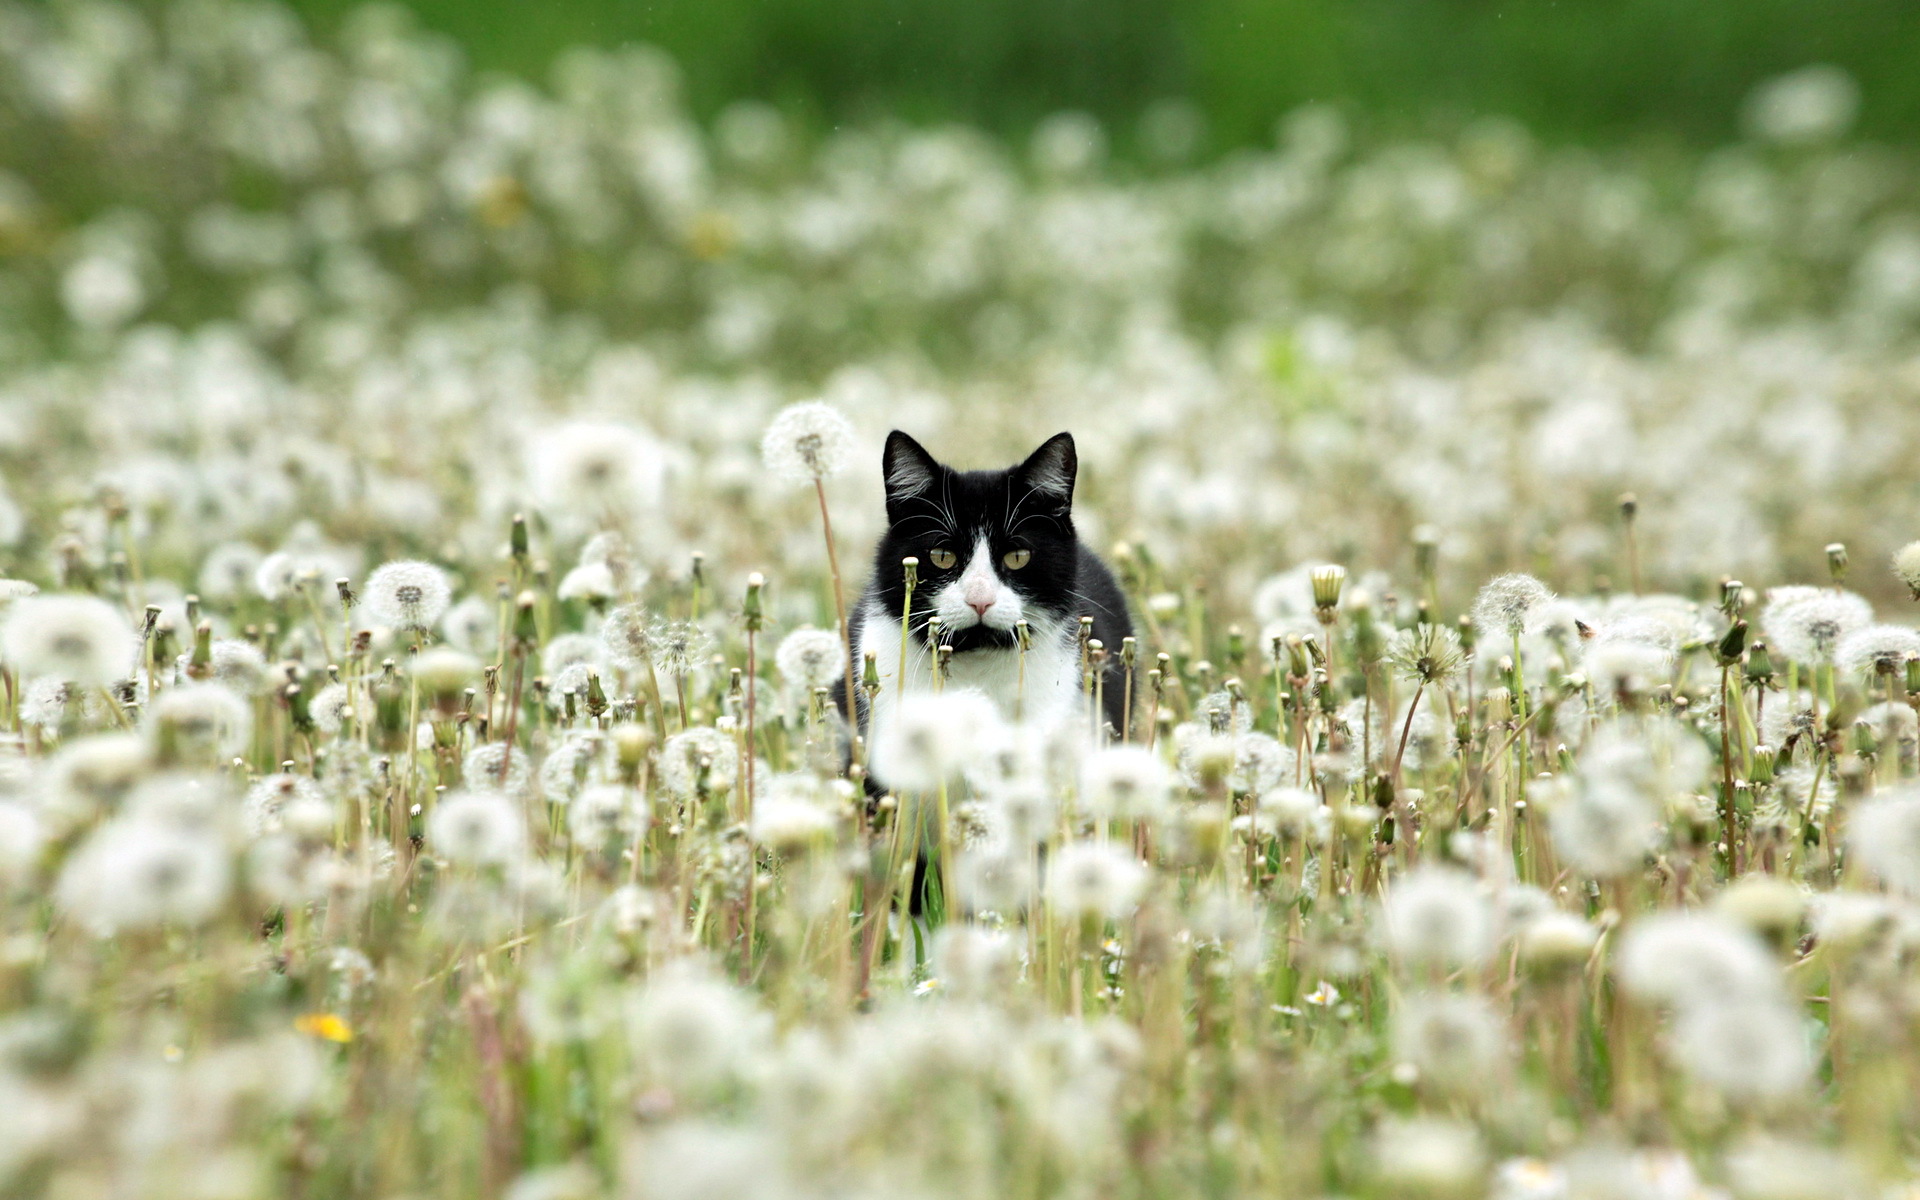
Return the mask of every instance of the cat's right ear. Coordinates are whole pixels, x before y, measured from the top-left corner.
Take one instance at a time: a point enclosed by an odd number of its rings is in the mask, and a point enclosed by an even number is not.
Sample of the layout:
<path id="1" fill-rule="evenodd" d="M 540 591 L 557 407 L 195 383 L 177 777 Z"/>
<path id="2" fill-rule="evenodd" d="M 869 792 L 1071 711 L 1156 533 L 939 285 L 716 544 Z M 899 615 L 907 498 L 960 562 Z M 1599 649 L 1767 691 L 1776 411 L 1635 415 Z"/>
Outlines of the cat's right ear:
<path id="1" fill-rule="evenodd" d="M 888 435 L 883 452 L 883 471 L 888 509 L 891 516 L 901 504 L 930 492 L 938 478 L 941 467 L 919 443 L 902 431 L 894 430 Z"/>

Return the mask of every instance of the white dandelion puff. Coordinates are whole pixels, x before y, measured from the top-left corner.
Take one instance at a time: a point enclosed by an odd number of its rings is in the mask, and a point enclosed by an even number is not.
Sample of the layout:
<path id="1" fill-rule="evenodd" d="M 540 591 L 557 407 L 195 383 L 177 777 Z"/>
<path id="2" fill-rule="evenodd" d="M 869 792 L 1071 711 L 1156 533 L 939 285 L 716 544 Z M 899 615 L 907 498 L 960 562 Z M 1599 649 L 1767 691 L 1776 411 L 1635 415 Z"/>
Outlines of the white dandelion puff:
<path id="1" fill-rule="evenodd" d="M 1140 745 L 1118 745 L 1094 751 L 1082 762 L 1080 780 L 1080 803 L 1089 813 L 1100 819 L 1151 820 L 1163 814 L 1171 795 L 1171 773 L 1158 755 Z"/>
<path id="2" fill-rule="evenodd" d="M 436 804 L 426 823 L 426 840 L 440 856 L 453 863 L 478 866 L 510 865 L 521 860 L 527 849 L 527 827 L 518 806 L 507 795 L 494 791 L 466 791 L 447 794 Z"/>
<path id="3" fill-rule="evenodd" d="M 780 674 L 792 686 L 803 693 L 810 694 L 816 688 L 831 686 L 843 676 L 843 644 L 837 632 L 813 628 L 800 628 L 786 635 L 776 650 L 775 661 Z"/>
<path id="4" fill-rule="evenodd" d="M 1110 844 L 1072 842 L 1060 849 L 1046 864 L 1047 897 L 1056 912 L 1064 916 L 1122 920 L 1132 912 L 1146 883 L 1147 869 L 1130 854 Z"/>
<path id="5" fill-rule="evenodd" d="M 1615 965 L 1624 988 L 1639 999 L 1685 1008 L 1697 1002 L 1710 1006 L 1743 998 L 1771 998 L 1779 988 L 1780 969 L 1756 935 L 1723 916 L 1666 911 L 1639 919 L 1625 933 Z"/>
<path id="6" fill-rule="evenodd" d="M 0 636 L 0 649 L 6 661 L 22 678 L 46 677 L 86 687 L 101 687 L 127 677 L 139 652 L 140 639 L 122 612 L 103 599 L 81 594 L 32 595 L 13 603 Z"/>
<path id="7" fill-rule="evenodd" d="M 246 700 L 221 683 L 205 682 L 181 684 L 162 691 L 148 707 L 146 725 L 160 748 L 194 761 L 209 762 L 231 758 L 244 750 L 252 733 L 252 709 Z"/>
<path id="8" fill-rule="evenodd" d="M 876 776 L 888 786 L 913 791 L 929 791 L 958 778 L 973 759 L 978 746 L 1000 739 L 1002 721 L 992 700 L 983 693 L 969 689 L 954 689 L 938 693 L 909 693 L 898 700 L 897 708 L 874 734 L 872 761 Z"/>
<path id="9" fill-rule="evenodd" d="M 368 614 L 376 621 L 392 628 L 413 631 L 424 631 L 433 627 L 447 610 L 451 601 L 451 586 L 445 571 L 432 564 L 408 559 L 385 563 L 370 575 L 364 588 L 362 601 Z"/>
<path id="10" fill-rule="evenodd" d="M 564 423 L 535 436 L 529 446 L 528 467 L 535 494 L 545 508 L 589 514 L 646 512 L 657 508 L 665 497 L 669 463 L 666 449 L 650 434 L 637 427 L 615 422 L 581 420 Z"/>
<path id="11" fill-rule="evenodd" d="M 1913 599 L 1920 600 L 1920 539 L 1908 543 L 1895 553 L 1891 562 L 1892 570 L 1898 580 L 1908 588 Z"/>
<path id="12" fill-rule="evenodd" d="M 215 915 L 229 894 L 232 867 L 224 844 L 199 832 L 152 820 L 121 818 L 101 827 L 70 857 L 61 872 L 55 891 L 56 902 L 89 930 L 101 937 L 162 924 L 198 925 Z"/>
<path id="13" fill-rule="evenodd" d="M 809 483 L 831 477 L 845 468 L 852 456 L 855 440 L 854 430 L 847 418 L 831 405 L 817 400 L 790 405 L 780 411 L 769 425 L 762 442 L 762 455 L 767 468 L 782 480 L 792 483 Z"/>
<path id="14" fill-rule="evenodd" d="M 1834 589 L 1793 586 L 1772 589 L 1759 620 L 1768 645 L 1788 658 L 1807 666 L 1831 663 L 1840 640 L 1873 622 L 1872 607 L 1865 599 L 1853 593 Z"/>
<path id="15" fill-rule="evenodd" d="M 1491 953 L 1493 942 L 1492 910 L 1470 876 L 1444 868 L 1420 868 L 1408 874 L 1391 888 L 1382 906 L 1380 931 L 1385 945 L 1396 960 L 1412 968 L 1431 967 L 1446 969 L 1477 966 Z"/>
<path id="16" fill-rule="evenodd" d="M 1854 676 L 1888 676 L 1904 671 L 1906 661 L 1911 656 L 1920 656 L 1920 632 L 1907 627 L 1888 624 L 1872 624 L 1855 630 L 1840 638 L 1833 651 L 1835 661 L 1841 671 Z"/>
<path id="17" fill-rule="evenodd" d="M 1554 598 L 1553 593 L 1537 579 L 1530 575 L 1514 573 L 1497 577 L 1481 587 L 1472 610 L 1472 617 L 1475 627 L 1484 632 L 1517 636 L 1528 628 L 1531 618 Z"/>
<path id="18" fill-rule="evenodd" d="M 1875 797 L 1852 806 L 1847 816 L 1845 842 L 1848 853 L 1872 874 L 1890 887 L 1910 897 L 1920 897 L 1920 790 L 1908 788 L 1893 793 Z"/>

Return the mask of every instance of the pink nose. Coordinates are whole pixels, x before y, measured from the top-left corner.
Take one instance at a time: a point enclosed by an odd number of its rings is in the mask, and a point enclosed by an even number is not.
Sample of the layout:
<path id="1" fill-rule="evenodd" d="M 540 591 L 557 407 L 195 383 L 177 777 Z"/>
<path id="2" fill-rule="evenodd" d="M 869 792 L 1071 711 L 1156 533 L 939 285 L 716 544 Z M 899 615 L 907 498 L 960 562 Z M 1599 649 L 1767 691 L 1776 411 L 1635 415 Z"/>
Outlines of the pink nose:
<path id="1" fill-rule="evenodd" d="M 993 605 L 993 600 L 988 600 L 983 602 L 968 600 L 967 604 L 977 615 L 983 617 Z"/>

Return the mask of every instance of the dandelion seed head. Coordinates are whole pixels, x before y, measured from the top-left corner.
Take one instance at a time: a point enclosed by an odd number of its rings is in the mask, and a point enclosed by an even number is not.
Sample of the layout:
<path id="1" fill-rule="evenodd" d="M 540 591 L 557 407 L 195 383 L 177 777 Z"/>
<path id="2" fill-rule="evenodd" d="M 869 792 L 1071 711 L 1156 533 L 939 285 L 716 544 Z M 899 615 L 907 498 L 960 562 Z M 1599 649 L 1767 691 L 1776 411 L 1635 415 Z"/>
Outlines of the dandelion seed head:
<path id="1" fill-rule="evenodd" d="M 1622 639 L 1594 645 L 1587 652 L 1582 666 L 1597 696 L 1606 701 L 1619 696 L 1637 696 L 1646 694 L 1666 681 L 1672 670 L 1672 656 L 1660 647 L 1641 641 Z"/>
<path id="2" fill-rule="evenodd" d="M 1497 1084 L 1505 1064 L 1506 1030 L 1486 1001 L 1477 996 L 1444 992 L 1412 994 L 1404 1000 L 1393 1021 L 1393 1051 L 1397 1059 L 1414 1067 L 1422 1084 L 1453 1095 L 1482 1091 Z"/>
<path id="3" fill-rule="evenodd" d="M 44 805 L 68 820 L 83 820 L 96 814 L 116 812 L 128 794 L 150 771 L 153 764 L 148 740 L 135 733 L 107 733 L 76 739 L 66 744 L 52 760 L 43 791 Z"/>
<path id="4" fill-rule="evenodd" d="M 1374 1138 L 1371 1168 L 1377 1179 L 1394 1195 L 1441 1197 L 1478 1195 L 1487 1166 L 1480 1135 L 1466 1123 L 1435 1117 L 1394 1118 L 1382 1124 Z"/>
<path id="5" fill-rule="evenodd" d="M 661 1081 L 675 1087 L 698 1091 L 738 1075 L 755 1057 L 771 1023 L 744 993 L 695 966 L 664 971 L 651 980 L 634 1002 L 627 1022 L 636 1054 Z"/>
<path id="6" fill-rule="evenodd" d="M 541 431 L 528 445 L 528 471 L 534 494 L 545 509 L 594 516 L 649 512 L 657 509 L 664 499 L 670 461 L 665 448 L 649 433 L 633 425 L 595 420 L 574 420 Z"/>
<path id="7" fill-rule="evenodd" d="M 819 687 L 829 687 L 843 676 L 843 643 L 835 631 L 801 627 L 786 635 L 779 644 L 775 657 L 778 670 L 789 685 L 806 694 Z"/>
<path id="8" fill-rule="evenodd" d="M 1885 677 L 1904 671 L 1907 658 L 1920 655 L 1920 632 L 1908 627 L 1886 624 L 1873 624 L 1859 628 L 1842 636 L 1833 648 L 1834 660 L 1841 671 L 1854 676 Z"/>
<path id="9" fill-rule="evenodd" d="M 653 624 L 648 633 L 655 667 L 668 675 L 683 676 L 702 666 L 714 647 L 714 637 L 700 626 L 690 621 L 661 619 Z"/>
<path id="10" fill-rule="evenodd" d="M 359 710 L 352 692 L 345 683 L 329 683 L 309 700 L 308 713 L 317 731 L 328 736 L 338 735 L 350 715 Z"/>
<path id="11" fill-rule="evenodd" d="M 1480 965 L 1493 949 L 1493 923 L 1490 908 L 1469 875 L 1442 868 L 1422 868 L 1408 874 L 1391 888 L 1381 910 L 1380 931 L 1384 944 L 1396 960 L 1409 967 L 1453 969 Z"/>
<path id="12" fill-rule="evenodd" d="M 1894 554 L 1891 564 L 1893 572 L 1897 579 L 1909 589 L 1913 599 L 1920 600 L 1920 539 L 1908 543 Z"/>
<path id="13" fill-rule="evenodd" d="M 1456 631 L 1446 625 L 1428 623 L 1397 631 L 1388 639 L 1385 658 L 1391 668 L 1407 681 L 1444 687 L 1457 676 L 1467 660 L 1467 654 Z"/>
<path id="14" fill-rule="evenodd" d="M 311 778 L 289 773 L 276 773 L 261 778 L 249 787 L 242 800 L 242 814 L 248 834 L 256 838 L 292 827 L 295 832 L 308 832 L 311 825 L 317 823 L 331 833 L 333 809 L 317 782 Z"/>
<path id="15" fill-rule="evenodd" d="M 1872 623 L 1872 606 L 1863 598 L 1851 592 L 1825 588 L 1783 587 L 1771 590 L 1759 620 L 1768 645 L 1791 660 L 1808 666 L 1832 663 L 1837 646 L 1848 635 Z"/>
<path id="16" fill-rule="evenodd" d="M 730 792 L 737 783 L 739 751 L 732 738 L 712 727 L 696 726 L 667 738 L 660 755 L 661 780 L 672 794 L 684 800 L 695 797 L 702 791 L 715 795 Z"/>
<path id="17" fill-rule="evenodd" d="M 370 575 L 363 592 L 362 602 L 368 614 L 376 621 L 395 629 L 421 631 L 432 629 L 451 604 L 451 584 L 445 572 L 433 564 L 402 559 L 383 564 Z"/>
<path id="18" fill-rule="evenodd" d="M 872 762 L 876 777 L 889 786 L 914 791 L 929 791 L 959 777 L 972 760 L 977 746 L 1003 739 L 1002 720 L 992 700 L 975 689 L 954 688 L 938 693 L 911 692 L 900 698 L 891 719 L 881 724 L 874 735 Z"/>
<path id="19" fill-rule="evenodd" d="M 514 797 L 531 798 L 533 790 L 532 770 L 528 755 L 523 748 L 509 746 L 504 742 L 488 742 L 473 746 L 465 755 L 462 764 L 462 777 L 469 788 L 498 791 Z"/>
<path id="20" fill-rule="evenodd" d="M 253 711 L 247 700 L 219 682 L 181 683 L 161 692 L 148 707 L 145 725 L 156 746 L 202 764 L 223 761 L 243 751 L 252 733 Z"/>
<path id="21" fill-rule="evenodd" d="M 140 639 L 120 610 L 98 597 L 75 594 L 31 595 L 15 601 L 7 612 L 5 626 L 0 631 L 0 655 L 21 678 L 45 677 L 89 688 L 106 686 L 129 675 L 139 651 Z"/>
<path id="22" fill-rule="evenodd" d="M 582 563 L 571 569 L 562 579 L 556 591 L 557 597 L 563 601 L 603 602 L 618 596 L 619 590 L 614 575 L 606 563 Z"/>
<path id="23" fill-rule="evenodd" d="M 1811 1077 L 1811 1061 L 1800 1016 L 1783 1001 L 1771 999 L 1725 999 L 1683 1005 L 1668 1043 L 1672 1055 L 1690 1076 L 1736 1102 L 1777 1100 L 1803 1091 Z"/>
<path id="24" fill-rule="evenodd" d="M 1080 802 L 1087 811 L 1098 819 L 1151 820 L 1161 815 L 1170 797 L 1171 774 L 1159 756 L 1143 747 L 1134 745 L 1118 745 L 1094 751 L 1082 761 L 1080 781 Z"/>
<path id="25" fill-rule="evenodd" d="M 795 853 L 831 844 L 838 826 L 838 817 L 823 796 L 817 780 L 808 775 L 775 776 L 769 781 L 764 793 L 756 798 L 750 833 L 755 842 L 783 853 Z"/>
<path id="26" fill-rule="evenodd" d="M 1849 855 L 1888 886 L 1910 897 L 1920 897 L 1920 790 L 1904 788 L 1894 792 L 1871 798 L 1852 807 L 1847 817 L 1844 844 Z"/>
<path id="27" fill-rule="evenodd" d="M 1471 614 L 1475 627 L 1488 632 L 1517 636 L 1527 629 L 1531 618 L 1555 597 L 1538 579 L 1529 575 L 1514 573 L 1497 577 L 1483 586 L 1477 596 Z"/>
<path id="28" fill-rule="evenodd" d="M 851 423 L 834 407 L 824 402 L 810 401 L 790 405 L 780 411 L 769 425 L 762 442 L 762 456 L 767 468 L 784 482 L 808 484 L 836 475 L 850 463 L 855 443 L 855 435 Z"/>
<path id="29" fill-rule="evenodd" d="M 225 845 L 213 837 L 164 822 L 123 817 L 99 827 L 71 856 L 62 869 L 55 890 L 56 904 L 97 936 L 104 937 L 163 924 L 197 925 L 212 917 L 226 900 L 231 884 L 231 866 Z"/>
<path id="30" fill-rule="evenodd" d="M 1628 992 L 1641 1000 L 1684 1008 L 1698 1003 L 1709 1006 L 1744 998 L 1771 999 L 1781 983 L 1779 968 L 1756 935 L 1721 916 L 1663 911 L 1642 918 L 1626 930 L 1615 965 L 1621 982 Z"/>
<path id="31" fill-rule="evenodd" d="M 25 804 L 12 801 L 0 801 L 0 896 L 8 895 L 14 888 L 26 882 L 46 840 L 48 832 L 41 815 Z"/>
<path id="32" fill-rule="evenodd" d="M 628 670 L 640 669 L 650 663 L 654 652 L 652 632 L 656 624 L 651 614 L 639 605 L 624 605 L 610 612 L 600 629 L 600 637 L 608 659 L 614 664 Z M 549 664 L 545 668 L 551 672 L 556 666 Z"/>
<path id="33" fill-rule="evenodd" d="M 575 843 L 586 849 L 604 849 L 619 843 L 629 842 L 645 828 L 647 813 L 636 792 L 627 787 L 614 784 L 595 784 L 581 788 L 568 805 L 568 830 Z"/>
<path id="34" fill-rule="evenodd" d="M 1061 848 L 1046 864 L 1047 897 L 1057 912 L 1068 916 L 1120 920 L 1131 914 L 1146 883 L 1147 869 L 1132 856 L 1114 845 L 1074 841 Z"/>
<path id="35" fill-rule="evenodd" d="M 517 863 L 526 853 L 528 840 L 526 824 L 518 804 L 505 793 L 488 790 L 470 790 L 450 793 L 440 799 L 427 818 L 425 833 L 428 845 L 447 862 L 469 866 L 497 866 Z"/>

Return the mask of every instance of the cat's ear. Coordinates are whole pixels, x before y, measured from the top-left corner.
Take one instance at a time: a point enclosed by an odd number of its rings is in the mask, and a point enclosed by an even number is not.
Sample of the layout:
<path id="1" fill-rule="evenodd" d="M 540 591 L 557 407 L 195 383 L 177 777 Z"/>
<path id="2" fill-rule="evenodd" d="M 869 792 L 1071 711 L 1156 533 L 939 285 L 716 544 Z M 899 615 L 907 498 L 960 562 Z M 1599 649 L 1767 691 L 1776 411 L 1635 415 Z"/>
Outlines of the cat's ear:
<path id="1" fill-rule="evenodd" d="M 932 490 L 942 468 L 920 444 L 902 431 L 894 430 L 888 435 L 883 452 L 883 474 L 889 511 L 903 502 L 925 494 Z"/>
<path id="2" fill-rule="evenodd" d="M 1063 509 L 1070 506 L 1077 474 L 1077 454 L 1072 434 L 1063 432 L 1049 439 L 1033 452 L 1018 469 L 1017 473 L 1037 498 L 1043 497 L 1056 503 Z"/>

